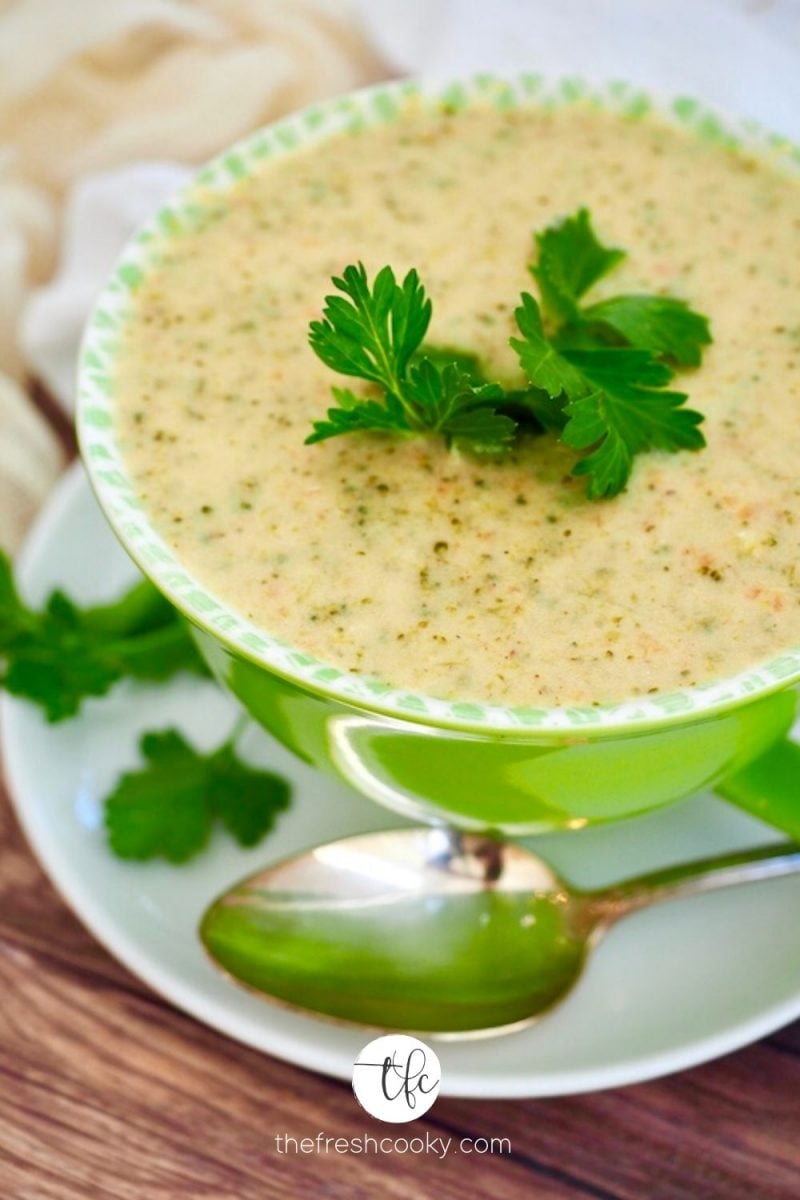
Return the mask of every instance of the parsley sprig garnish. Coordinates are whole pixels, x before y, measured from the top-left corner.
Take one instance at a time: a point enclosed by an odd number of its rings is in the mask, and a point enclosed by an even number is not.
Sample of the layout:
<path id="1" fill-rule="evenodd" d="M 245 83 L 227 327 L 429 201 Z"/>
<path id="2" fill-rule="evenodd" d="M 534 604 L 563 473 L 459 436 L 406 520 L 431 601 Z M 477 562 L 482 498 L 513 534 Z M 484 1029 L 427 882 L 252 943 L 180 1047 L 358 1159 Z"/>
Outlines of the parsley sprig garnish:
<path id="1" fill-rule="evenodd" d="M 327 420 L 315 422 L 308 444 L 356 431 L 415 433 L 426 431 L 443 435 L 447 443 L 486 453 L 502 453 L 511 443 L 517 426 L 512 419 L 496 411 L 495 403 L 503 398 L 503 389 L 493 384 L 477 383 L 457 360 L 444 364 L 428 356 L 414 362 L 430 323 L 432 307 L 415 270 L 410 270 L 400 284 L 388 265 L 378 272 L 371 290 L 363 263 L 345 268 L 343 276 L 332 281 L 342 294 L 327 296 L 322 320 L 310 324 L 310 345 L 321 360 L 337 372 L 376 384 L 383 392 L 382 402 L 358 397 L 349 388 L 332 388 L 338 406 L 328 411 Z"/>
<path id="2" fill-rule="evenodd" d="M 685 407 L 686 393 L 669 389 L 677 367 L 697 366 L 710 339 L 708 321 L 681 300 L 658 295 L 625 294 L 585 305 L 585 294 L 624 259 L 624 251 L 602 245 L 594 233 L 587 210 L 583 210 L 536 236 L 537 260 L 530 268 L 541 298 L 523 292 L 515 316 L 519 336 L 511 337 L 528 385 L 513 392 L 487 380 L 475 355 L 424 345 L 433 309 L 415 269 L 399 283 L 390 267 L 382 268 L 371 287 L 363 264 L 349 266 L 333 283 L 341 294 L 327 296 L 322 320 L 311 323 L 310 345 L 321 360 L 341 374 L 365 380 L 379 390 L 379 398 L 357 396 L 350 388 L 332 388 L 337 405 L 313 425 L 308 444 L 360 430 L 411 436 L 420 433 L 441 434 L 448 446 L 500 457 L 511 449 L 518 431 L 551 432 L 580 454 L 572 473 L 587 477 L 587 495 L 593 499 L 613 497 L 626 487 L 636 454 L 652 449 L 671 451 L 703 447 L 702 414 Z"/>

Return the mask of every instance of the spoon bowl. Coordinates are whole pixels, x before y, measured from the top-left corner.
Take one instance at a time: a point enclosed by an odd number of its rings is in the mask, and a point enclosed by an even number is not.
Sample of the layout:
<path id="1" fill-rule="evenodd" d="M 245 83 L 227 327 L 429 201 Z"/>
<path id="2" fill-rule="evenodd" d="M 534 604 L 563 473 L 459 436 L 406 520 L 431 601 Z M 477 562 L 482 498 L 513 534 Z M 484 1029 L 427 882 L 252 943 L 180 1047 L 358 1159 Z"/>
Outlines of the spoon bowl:
<path id="1" fill-rule="evenodd" d="M 465 834 L 443 828 L 419 828 L 361 835 L 326 844 L 252 875 L 211 903 L 202 920 L 199 934 L 213 961 L 238 983 L 291 1006 L 360 1025 L 461 1037 L 508 1031 L 534 1020 L 561 1001 L 576 984 L 593 945 L 612 923 L 633 910 L 670 897 L 800 870 L 800 850 L 792 843 L 684 865 L 597 892 L 584 892 L 564 882 L 543 859 L 525 848 L 479 834 Z"/>

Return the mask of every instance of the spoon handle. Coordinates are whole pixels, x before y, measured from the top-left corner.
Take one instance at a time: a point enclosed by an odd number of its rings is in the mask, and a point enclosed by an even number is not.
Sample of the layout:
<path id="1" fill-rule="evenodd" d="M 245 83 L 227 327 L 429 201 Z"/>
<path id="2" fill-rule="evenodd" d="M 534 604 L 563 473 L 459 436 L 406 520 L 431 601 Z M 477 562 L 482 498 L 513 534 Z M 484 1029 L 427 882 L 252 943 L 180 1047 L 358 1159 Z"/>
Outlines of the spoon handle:
<path id="1" fill-rule="evenodd" d="M 590 900 L 593 920 L 598 924 L 608 924 L 631 912 L 663 901 L 777 877 L 800 873 L 800 843 L 787 841 L 771 846 L 692 861 L 633 878 L 595 894 Z"/>

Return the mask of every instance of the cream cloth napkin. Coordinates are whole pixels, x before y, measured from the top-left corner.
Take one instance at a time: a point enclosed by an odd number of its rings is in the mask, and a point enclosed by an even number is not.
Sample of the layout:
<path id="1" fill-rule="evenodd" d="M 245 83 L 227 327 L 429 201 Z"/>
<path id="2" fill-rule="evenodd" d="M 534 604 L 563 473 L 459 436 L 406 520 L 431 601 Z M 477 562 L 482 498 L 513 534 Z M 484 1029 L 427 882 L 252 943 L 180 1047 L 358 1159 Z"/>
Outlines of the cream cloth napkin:
<path id="1" fill-rule="evenodd" d="M 13 144 L 18 168 L 25 178 L 57 193 L 87 173 L 146 158 L 202 161 L 253 126 L 313 100 L 341 92 L 383 71 L 354 21 L 352 5 L 342 0 L 43 0 L 18 0 L 0 14 L 0 143 Z"/>
<path id="2" fill-rule="evenodd" d="M 386 73 L 361 32 L 348 0 L 17 0 L 0 3 L 0 545 L 14 547 L 63 462 L 57 441 L 19 386 L 26 369 L 40 376 L 66 405 L 70 402 L 77 339 L 93 295 L 126 236 L 182 178 L 177 168 L 148 167 L 105 173 L 112 168 L 158 157 L 199 163 L 251 128 L 296 107 L 368 82 Z M 26 311 L 28 294 L 52 274 L 63 194 L 69 195 L 56 280 Z"/>

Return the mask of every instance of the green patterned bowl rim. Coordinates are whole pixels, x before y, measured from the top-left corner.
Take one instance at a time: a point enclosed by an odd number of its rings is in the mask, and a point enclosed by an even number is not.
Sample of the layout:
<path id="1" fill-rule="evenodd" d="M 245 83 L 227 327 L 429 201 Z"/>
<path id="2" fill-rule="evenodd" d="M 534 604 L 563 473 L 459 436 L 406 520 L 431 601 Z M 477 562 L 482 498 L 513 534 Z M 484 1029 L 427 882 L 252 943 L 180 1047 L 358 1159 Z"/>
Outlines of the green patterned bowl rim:
<path id="1" fill-rule="evenodd" d="M 161 243 L 197 225 L 210 205 L 218 205 L 228 190 L 269 161 L 342 131 L 354 131 L 388 122 L 415 108 L 449 111 L 491 106 L 503 110 L 527 106 L 550 109 L 579 103 L 639 120 L 651 112 L 713 144 L 765 155 L 793 174 L 800 174 L 800 147 L 752 122 L 731 120 L 703 102 L 683 96 L 656 100 L 649 94 L 622 81 L 591 85 L 574 77 L 552 80 L 535 73 L 506 77 L 484 74 L 444 85 L 405 80 L 371 87 L 306 109 L 250 134 L 206 165 L 129 241 L 96 303 L 85 332 L 80 356 L 77 416 L 79 442 L 91 483 L 106 515 L 131 557 L 179 610 L 228 649 L 313 693 L 398 719 L 462 730 L 569 734 L 640 729 L 709 715 L 790 685 L 800 679 L 800 647 L 793 648 L 736 676 L 683 690 L 594 706 L 545 707 L 450 701 L 392 687 L 374 679 L 344 671 L 291 646 L 248 621 L 194 578 L 151 525 L 129 479 L 113 433 L 114 355 L 138 286 Z"/>

